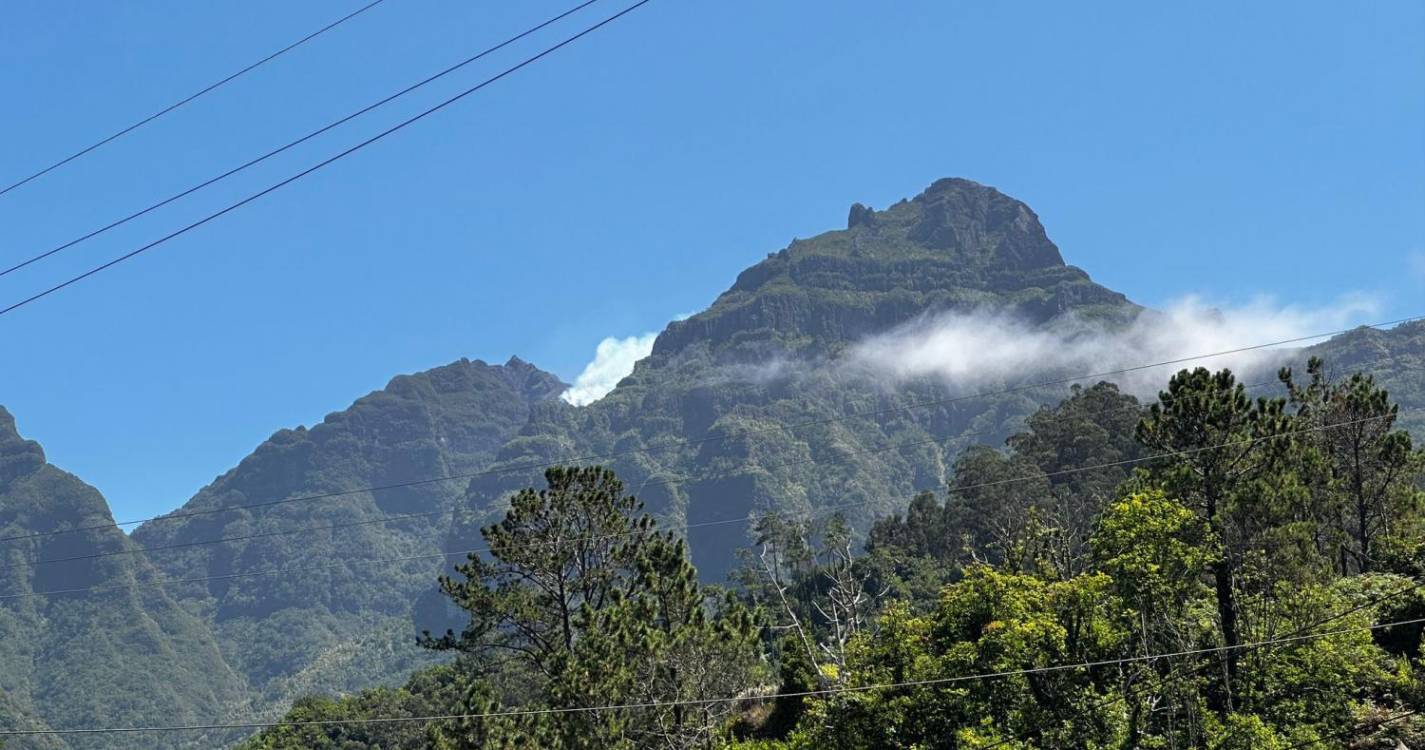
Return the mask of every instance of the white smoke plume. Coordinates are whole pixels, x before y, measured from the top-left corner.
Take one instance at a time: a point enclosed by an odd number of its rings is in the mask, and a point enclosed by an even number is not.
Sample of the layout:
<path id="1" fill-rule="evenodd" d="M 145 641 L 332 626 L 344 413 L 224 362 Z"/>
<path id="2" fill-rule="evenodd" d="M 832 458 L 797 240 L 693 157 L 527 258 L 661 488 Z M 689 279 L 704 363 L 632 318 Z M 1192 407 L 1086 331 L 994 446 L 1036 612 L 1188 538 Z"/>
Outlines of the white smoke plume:
<path id="1" fill-rule="evenodd" d="M 876 376 L 900 380 L 936 377 L 955 389 L 975 389 L 1057 373 L 1072 375 L 1105 372 L 1231 350 L 1348 328 L 1376 313 L 1379 304 L 1365 296 L 1350 296 L 1321 309 L 1277 305 L 1271 298 L 1261 298 L 1243 306 L 1214 308 L 1195 297 L 1184 298 L 1161 313 L 1145 313 L 1130 325 L 1112 330 L 1100 323 L 1079 318 L 1062 318 L 1046 326 L 1035 326 L 1018 319 L 987 313 L 953 313 L 922 319 L 866 340 L 852 349 L 850 362 Z M 1245 374 L 1282 362 L 1283 350 L 1257 349 L 1105 377 L 1136 393 L 1151 393 L 1161 388 L 1170 374 L 1186 367 L 1230 368 Z M 1293 344 L 1289 348 L 1310 345 L 1314 340 Z"/>
<path id="2" fill-rule="evenodd" d="M 594 359 L 586 365 L 571 387 L 560 395 L 563 400 L 575 406 L 585 406 L 602 398 L 615 388 L 618 382 L 632 373 L 636 362 L 651 354 L 657 333 L 651 333 L 623 338 L 607 337 L 598 344 Z"/>

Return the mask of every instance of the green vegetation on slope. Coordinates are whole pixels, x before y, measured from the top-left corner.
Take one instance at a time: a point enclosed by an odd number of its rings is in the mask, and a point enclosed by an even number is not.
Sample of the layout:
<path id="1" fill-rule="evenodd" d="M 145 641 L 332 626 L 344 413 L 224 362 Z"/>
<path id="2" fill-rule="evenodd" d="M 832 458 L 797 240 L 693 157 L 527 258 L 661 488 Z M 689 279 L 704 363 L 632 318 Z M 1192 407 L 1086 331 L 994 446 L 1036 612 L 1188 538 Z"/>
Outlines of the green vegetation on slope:
<path id="1" fill-rule="evenodd" d="M 399 681 L 434 658 L 414 645 L 410 610 L 437 570 L 439 560 L 403 565 L 361 564 L 360 559 L 427 554 L 438 548 L 462 481 L 212 514 L 220 508 L 476 471 L 526 420 L 531 403 L 552 398 L 565 388 L 556 378 L 516 359 L 501 367 L 463 361 L 416 375 L 403 376 L 311 429 L 282 430 L 169 518 L 143 524 L 128 538 L 114 526 L 103 498 L 73 477 L 45 464 L 40 446 L 19 438 L 7 413 L 0 426 L 0 536 L 25 536 L 70 528 L 108 525 L 108 529 L 6 542 L 0 549 L 0 594 L 115 585 L 114 591 L 0 600 L 0 721 L 41 721 L 55 727 L 213 721 L 275 714 L 304 692 L 346 690 Z M 70 747 L 155 747 L 151 737 L 127 736 L 67 740 Z M 161 746 L 211 747 L 232 738 L 172 735 Z M 221 578 L 233 574 L 296 566 L 301 575 Z M 25 561 L 80 557 L 97 552 L 108 556 L 29 568 Z M 270 532 L 366 523 L 337 530 L 270 536 Z M 179 584 L 162 580 L 217 577 L 210 582 Z M 255 537 L 218 544 L 191 544 L 220 538 Z M 413 514 L 413 518 L 381 523 L 383 517 Z M 16 747 L 48 747 L 27 738 Z"/>
<path id="2" fill-rule="evenodd" d="M 0 408 L 0 537 L 32 537 L 7 541 L 0 550 L 0 646 L 0 722 L 19 725 L 40 722 L 54 729 L 93 724 L 199 722 L 227 714 L 243 697 L 244 681 L 226 665 L 210 629 L 157 583 L 163 576 L 140 555 L 120 555 L 41 566 L 30 565 L 34 561 L 73 557 L 96 551 L 128 551 L 137 546 L 117 529 L 99 492 L 48 463 L 38 444 L 20 437 L 8 412 Z M 26 738 L 11 743 L 17 748 L 175 747 L 194 738 L 128 738 L 74 737 L 63 746 L 53 738 Z M 36 592 L 98 586 L 100 594 L 77 596 L 30 596 Z M 76 533 L 30 536 L 93 526 L 100 528 Z"/>
<path id="3" fill-rule="evenodd" d="M 1405 412 L 1401 416 L 1401 424 L 1420 440 L 1425 440 L 1425 321 L 1414 321 L 1388 329 L 1360 328 L 1308 348 L 1305 354 L 1322 358 L 1339 374 L 1363 370 L 1372 374 L 1379 383 L 1389 391 Z"/>
<path id="4" fill-rule="evenodd" d="M 429 659 L 411 646 L 411 607 L 440 565 L 433 559 L 397 564 L 363 564 L 361 560 L 422 555 L 436 551 L 464 481 L 443 482 L 214 514 L 181 516 L 213 509 L 464 474 L 483 468 L 497 448 L 525 423 L 532 404 L 555 397 L 565 387 L 556 378 L 514 358 L 502 367 L 464 360 L 415 375 L 401 377 L 312 428 L 280 431 L 177 511 L 179 518 L 151 521 L 134 530 L 133 540 L 155 551 L 148 557 L 173 578 L 219 576 L 248 571 L 306 566 L 300 574 L 225 579 L 175 588 L 189 608 L 204 615 L 222 645 L 226 658 L 256 692 L 253 708 L 286 704 L 295 689 L 345 690 L 398 679 Z M 332 531 L 259 537 L 222 544 L 156 549 L 212 539 L 325 526 L 344 526 Z M 404 519 L 376 523 L 388 515 Z"/>
<path id="5" fill-rule="evenodd" d="M 464 629 L 426 643 L 463 654 L 459 661 L 418 677 L 401 691 L 379 690 L 339 701 L 314 699 L 243 747 L 255 750 L 309 748 L 732 748 L 754 750 L 913 748 L 1252 748 L 1353 750 L 1418 746 L 1425 738 L 1422 633 L 1425 610 L 1425 456 L 1399 428 L 1387 393 L 1363 376 L 1332 382 L 1313 361 L 1308 380 L 1283 372 L 1288 398 L 1250 400 L 1230 372 L 1182 371 L 1146 410 L 1107 384 L 1077 390 L 1059 407 L 1038 412 L 1001 452 L 970 452 L 958 460 L 947 490 L 877 523 L 865 552 L 858 554 L 846 524 L 837 517 L 768 514 L 757 525 L 756 549 L 739 572 L 735 598 L 718 597 L 697 582 L 676 542 L 661 535 L 606 469 L 550 470 L 547 490 L 519 492 L 503 521 L 484 529 L 492 554 L 473 557 L 441 586 L 468 616 Z M 468 718 L 405 725 L 397 736 L 388 724 L 304 725 L 300 722 L 454 713 Z M 1068 475 L 1061 467 L 1109 464 L 1126 456 L 1160 456 L 1137 468 L 1109 467 Z M 1366 503 L 1378 524 L 1361 527 L 1355 510 Z M 721 655 L 703 652 L 719 628 Z M 1018 479 L 991 489 L 1009 467 Z"/>

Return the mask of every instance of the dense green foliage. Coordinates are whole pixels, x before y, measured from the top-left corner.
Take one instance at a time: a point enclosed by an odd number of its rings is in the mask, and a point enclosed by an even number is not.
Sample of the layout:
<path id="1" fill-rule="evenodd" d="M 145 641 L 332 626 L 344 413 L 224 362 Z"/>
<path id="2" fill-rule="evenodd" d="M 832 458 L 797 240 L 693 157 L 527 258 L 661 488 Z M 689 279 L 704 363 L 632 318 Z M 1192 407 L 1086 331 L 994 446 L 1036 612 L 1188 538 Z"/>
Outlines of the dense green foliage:
<path id="1" fill-rule="evenodd" d="M 1080 507 L 1094 508 L 1084 560 L 1066 567 L 1053 555 L 1008 555 L 1062 529 L 1052 521 L 1044 528 L 1040 491 L 1031 480 L 1016 499 L 986 498 L 990 516 L 1030 520 L 963 545 L 944 544 L 957 501 L 956 480 L 943 507 L 923 498 L 907 517 L 878 524 L 866 562 L 868 572 L 915 570 L 906 560 L 922 557 L 955 567 L 937 597 L 894 598 L 847 651 L 848 687 L 909 683 L 906 687 L 832 693 L 811 702 L 794 732 L 766 748 L 983 747 L 1055 748 L 1186 747 L 1392 747 L 1425 739 L 1425 724 L 1414 718 L 1377 725 L 1422 705 L 1420 624 L 1370 631 L 1371 623 L 1414 619 L 1425 613 L 1418 568 L 1425 538 L 1420 455 L 1396 426 L 1384 392 L 1362 377 L 1330 384 L 1313 361 L 1313 383 L 1288 399 L 1249 401 L 1228 372 L 1183 371 L 1137 423 L 1136 436 L 1159 459 L 1107 495 L 1089 489 Z M 1365 566 L 1340 551 L 1362 549 L 1339 511 L 1355 507 L 1361 472 L 1371 478 L 1382 537 L 1375 544 L 1402 552 Z M 983 473 L 984 458 L 969 453 L 957 467 Z M 1082 392 L 1057 410 L 1072 421 Z M 1010 445 L 1038 445 L 1037 428 Z M 1341 460 L 1344 455 L 1368 457 L 1368 468 Z M 1002 460 L 1034 465 L 1013 449 Z M 1072 433 L 1058 431 L 1061 446 L 1073 444 Z M 1019 512 L 997 512 L 1006 501 Z"/>
<path id="2" fill-rule="evenodd" d="M 1389 392 L 1402 409 L 1400 424 L 1419 439 L 1425 439 L 1425 321 L 1413 321 L 1385 330 L 1362 327 L 1306 349 L 1307 356 L 1318 357 L 1328 363 L 1338 376 L 1359 371 L 1371 373 L 1379 384 Z"/>
<path id="3" fill-rule="evenodd" d="M 840 517 L 765 515 L 756 524 L 756 548 L 735 578 L 738 600 L 714 597 L 698 584 L 678 542 L 661 534 L 607 469 L 550 470 L 547 490 L 519 492 L 502 522 L 485 528 L 489 557 L 474 557 L 441 587 L 469 616 L 467 629 L 426 642 L 463 655 L 440 674 L 466 685 L 461 701 L 443 704 L 434 690 L 427 711 L 481 716 L 435 723 L 408 748 L 536 747 L 731 748 L 750 750 L 917 748 L 1392 748 L 1425 742 L 1422 638 L 1425 596 L 1425 456 L 1399 428 L 1387 393 L 1363 376 L 1332 382 L 1314 360 L 1307 385 L 1282 372 L 1287 398 L 1249 400 L 1230 372 L 1182 371 L 1146 409 L 1108 384 L 1076 390 L 1060 406 L 1040 411 L 999 450 L 964 453 L 943 496 L 921 495 L 909 510 L 876 523 L 861 554 Z M 317 718 L 358 716 L 384 692 L 322 705 Z M 288 726 L 267 731 L 248 746 L 270 750 L 323 745 L 282 744 L 293 732 L 326 730 Z M 709 662 L 719 667 L 687 684 L 666 674 Z M 697 715 L 669 721 L 680 706 Z M 668 601 L 684 602 L 671 618 Z"/>
<path id="4" fill-rule="evenodd" d="M 484 529 L 489 555 L 472 554 L 453 577 L 441 578 L 442 589 L 470 618 L 461 632 L 421 638 L 427 648 L 460 653 L 455 665 L 421 677 L 404 691 L 376 690 L 345 702 L 307 701 L 289 714 L 290 724 L 263 733 L 247 745 L 255 750 L 283 750 L 313 747 L 433 747 L 459 749 L 522 747 L 565 748 L 708 747 L 727 734 L 736 703 L 710 702 L 756 683 L 759 627 L 743 602 L 700 585 L 680 539 L 660 533 L 612 472 L 602 468 L 553 469 L 546 473 L 548 489 L 521 491 L 503 521 Z M 302 721 L 381 715 L 372 711 L 417 694 L 448 714 L 468 717 L 431 723 L 423 737 L 392 738 L 389 727 L 301 726 Z M 462 684 L 460 699 L 443 705 L 429 699 L 443 693 L 419 687 L 431 683 Z M 618 709 L 587 710 L 612 705 Z"/>

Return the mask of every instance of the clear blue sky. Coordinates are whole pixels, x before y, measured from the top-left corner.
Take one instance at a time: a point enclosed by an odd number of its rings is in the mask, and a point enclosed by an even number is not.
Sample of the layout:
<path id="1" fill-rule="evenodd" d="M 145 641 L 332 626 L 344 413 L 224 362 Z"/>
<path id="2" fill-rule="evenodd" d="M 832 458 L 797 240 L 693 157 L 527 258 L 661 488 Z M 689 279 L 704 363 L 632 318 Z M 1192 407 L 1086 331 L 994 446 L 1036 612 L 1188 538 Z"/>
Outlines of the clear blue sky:
<path id="1" fill-rule="evenodd" d="M 963 176 L 996 186 L 1034 206 L 1068 260 L 1144 304 L 1161 303 L 1188 292 L 1237 301 L 1263 292 L 1311 306 L 1355 290 L 1379 296 L 1387 316 L 1422 312 L 1425 241 L 1425 4 L 1412 0 L 1353 3 L 784 2 L 658 0 L 607 30 L 360 154 L 114 270 L 1 319 L 0 400 L 56 462 L 102 489 L 121 519 L 172 509 L 279 427 L 312 423 L 399 374 L 467 357 L 501 361 L 514 353 L 572 380 L 602 338 L 654 331 L 673 315 L 705 307 L 743 268 L 795 238 L 842 225 L 853 200 L 883 207 L 943 176 Z M 211 175 L 572 5 L 573 1 L 392 0 L 208 98 L 0 199 L 0 261 L 26 257 Z M 357 7 L 361 0 L 95 3 L 12 0 L 0 5 L 0 179 L 16 177 L 185 94 Z M 526 55 L 553 33 L 214 190 L 0 282 L 3 302 L 141 243 L 284 175 Z M 590 20 L 622 7 L 604 0 L 578 18 Z"/>

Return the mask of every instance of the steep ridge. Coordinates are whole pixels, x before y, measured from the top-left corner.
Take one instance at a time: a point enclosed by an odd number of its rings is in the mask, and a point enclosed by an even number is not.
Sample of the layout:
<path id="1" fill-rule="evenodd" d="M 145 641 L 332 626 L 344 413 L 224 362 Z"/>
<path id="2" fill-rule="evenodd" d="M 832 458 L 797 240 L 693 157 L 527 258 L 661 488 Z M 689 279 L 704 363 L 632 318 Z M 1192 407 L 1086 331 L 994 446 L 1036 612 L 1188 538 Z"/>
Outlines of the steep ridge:
<path id="1" fill-rule="evenodd" d="M 0 538 L 0 606 L 0 725 L 30 728 L 104 724 L 203 722 L 228 711 L 244 699 L 245 680 L 229 668 L 212 633 L 201 619 L 184 608 L 161 583 L 163 575 L 140 555 L 124 554 L 38 566 L 31 562 L 106 552 L 130 552 L 138 546 L 111 524 L 113 520 L 101 494 L 77 478 L 49 464 L 40 445 L 21 437 L 10 414 L 0 407 Z M 19 737 L 6 748 L 116 748 L 201 746 L 195 737 L 92 737 L 61 740 L 53 737 Z M 37 592 L 97 586 L 92 595 L 31 596 Z M 49 533 L 91 526 L 99 528 L 65 535 Z"/>
<path id="2" fill-rule="evenodd" d="M 755 510 L 804 510 L 851 504 L 844 513 L 859 527 L 907 502 L 915 489 L 939 486 L 954 455 L 969 443 L 1000 441 L 1037 405 L 1062 399 L 1066 387 L 947 402 L 944 383 L 926 380 L 892 384 L 876 380 L 839 357 L 855 341 L 923 316 L 944 311 L 995 311 L 1039 325 L 1068 314 L 1113 324 L 1129 322 L 1142 311 L 1123 296 L 1094 283 L 1082 270 L 1065 264 L 1030 207 L 991 188 L 963 179 L 945 179 L 881 212 L 853 205 L 846 228 L 797 241 L 745 271 L 707 310 L 669 325 L 657 339 L 652 352 L 608 397 L 580 410 L 552 404 L 535 409 L 530 424 L 500 452 L 501 467 L 587 454 L 649 450 L 617 457 L 612 463 L 653 511 L 675 524 L 695 524 L 689 540 L 699 570 L 714 580 L 725 575 L 748 540 L 745 518 Z M 465 501 L 468 512 L 451 530 L 450 547 L 471 546 L 478 538 L 478 527 L 500 513 L 500 498 L 514 488 L 539 482 L 537 472 L 518 471 L 472 480 Z M 936 401 L 929 409 L 904 407 Z"/>
<path id="3" fill-rule="evenodd" d="M 366 561 L 431 554 L 438 549 L 453 503 L 463 493 L 464 481 L 450 481 L 214 513 L 224 507 L 278 501 L 461 474 L 481 469 L 526 420 L 533 405 L 553 398 L 566 387 L 557 378 L 516 358 L 501 366 L 465 360 L 417 374 L 395 377 L 389 384 L 311 428 L 281 430 L 169 517 L 147 522 L 134 531 L 133 540 L 148 549 L 153 564 L 175 578 L 241 575 L 247 572 L 280 569 L 288 573 L 222 579 L 170 587 L 189 609 L 210 624 L 227 658 L 257 693 L 249 711 L 280 709 L 296 693 L 337 690 L 397 680 L 427 657 L 412 642 L 409 611 L 419 592 L 428 587 L 441 563 L 436 558 L 386 564 Z M 248 537 L 296 529 L 308 532 L 181 547 L 219 538 Z"/>

